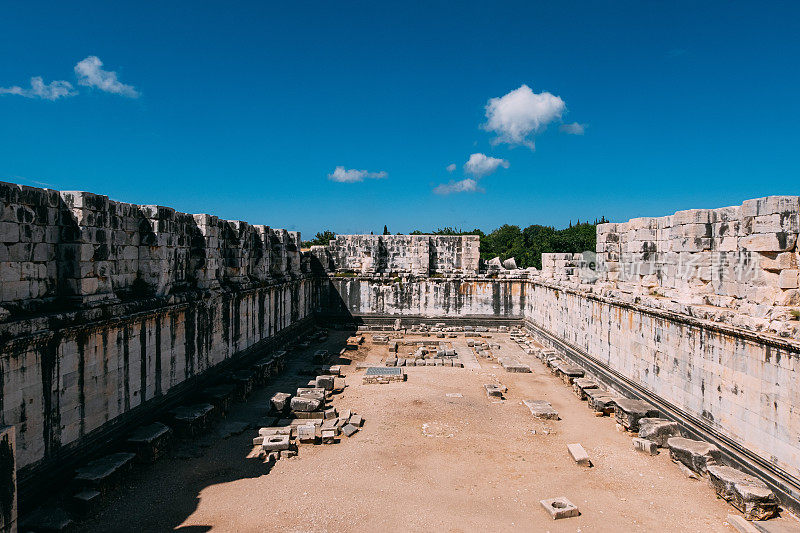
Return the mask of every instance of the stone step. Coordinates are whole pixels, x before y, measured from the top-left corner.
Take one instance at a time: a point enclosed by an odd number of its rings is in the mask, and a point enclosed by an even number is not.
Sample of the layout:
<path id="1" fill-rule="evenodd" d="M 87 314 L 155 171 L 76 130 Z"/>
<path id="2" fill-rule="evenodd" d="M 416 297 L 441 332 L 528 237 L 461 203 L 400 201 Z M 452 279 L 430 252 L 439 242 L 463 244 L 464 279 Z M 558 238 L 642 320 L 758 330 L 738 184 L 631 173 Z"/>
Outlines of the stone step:
<path id="1" fill-rule="evenodd" d="M 743 513 L 745 520 L 764 520 L 777 515 L 779 502 L 776 496 L 763 481 L 731 467 L 711 464 L 706 467 L 711 483 L 719 497 L 726 500 Z"/>
<path id="2" fill-rule="evenodd" d="M 124 452 L 116 452 L 93 461 L 77 469 L 74 479 L 76 486 L 86 488 L 90 488 L 105 494 L 119 483 L 124 474 L 131 470 L 136 456 L 134 453 Z"/>
<path id="3" fill-rule="evenodd" d="M 224 417 L 228 412 L 234 400 L 236 390 L 236 386 L 231 383 L 223 383 L 204 389 L 201 394 L 203 400 L 213 405 L 216 409 L 217 414 Z"/>
<path id="4" fill-rule="evenodd" d="M 607 391 L 602 389 L 588 389 L 583 392 L 586 394 L 589 406 L 594 412 L 604 415 L 609 415 L 613 413 L 615 409 L 616 401 L 618 398 Z"/>
<path id="5" fill-rule="evenodd" d="M 719 449 L 712 444 L 702 441 L 693 440 L 681 437 L 672 437 L 668 439 L 667 444 L 670 450 L 670 456 L 673 461 L 679 462 L 695 472 L 705 476 L 707 473 L 707 467 L 718 462 L 721 455 Z"/>
<path id="6" fill-rule="evenodd" d="M 192 405 L 181 406 L 169 412 L 172 417 L 172 426 L 178 434 L 188 436 L 194 436 L 199 434 L 210 426 L 215 409 L 214 405 L 207 403 L 200 403 Z"/>
<path id="7" fill-rule="evenodd" d="M 680 428 L 677 422 L 656 418 L 641 418 L 639 421 L 639 437 L 655 442 L 660 447 L 666 447 L 668 439 L 672 437 L 676 437 L 680 436 Z"/>
<path id="8" fill-rule="evenodd" d="M 573 389 L 578 397 L 582 400 L 587 400 L 586 391 L 592 389 L 600 389 L 599 385 L 592 379 L 583 377 L 580 377 L 573 380 Z"/>
<path id="9" fill-rule="evenodd" d="M 172 436 L 172 430 L 164 424 L 158 422 L 144 426 L 139 426 L 129 437 L 126 442 L 129 450 L 135 453 L 138 459 L 143 462 L 153 462 L 163 454 Z"/>
<path id="10" fill-rule="evenodd" d="M 615 418 L 626 430 L 639 432 L 639 419 L 644 418 L 657 418 L 659 415 L 659 410 L 649 403 L 641 400 L 622 398 L 615 400 Z"/>

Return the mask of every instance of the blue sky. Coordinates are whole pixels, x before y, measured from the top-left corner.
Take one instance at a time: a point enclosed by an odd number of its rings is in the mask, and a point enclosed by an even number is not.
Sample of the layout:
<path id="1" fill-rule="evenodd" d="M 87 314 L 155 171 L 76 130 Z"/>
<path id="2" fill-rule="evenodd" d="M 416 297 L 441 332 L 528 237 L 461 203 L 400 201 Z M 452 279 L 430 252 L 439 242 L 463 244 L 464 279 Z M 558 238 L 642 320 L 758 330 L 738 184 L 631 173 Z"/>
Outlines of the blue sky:
<path id="1" fill-rule="evenodd" d="M 664 215 L 680 209 L 734 205 L 749 197 L 800 193 L 799 3 L 795 2 L 399 2 L 187 2 L 165 6 L 143 2 L 17 2 L 4 5 L 0 33 L 0 180 L 68 190 L 88 190 L 133 203 L 155 204 L 302 231 L 305 238 L 324 228 L 342 233 L 429 230 L 446 225 L 490 230 L 504 223 L 566 225 L 570 220 Z M 31 83 L 32 77 L 43 78 L 38 90 Z"/>

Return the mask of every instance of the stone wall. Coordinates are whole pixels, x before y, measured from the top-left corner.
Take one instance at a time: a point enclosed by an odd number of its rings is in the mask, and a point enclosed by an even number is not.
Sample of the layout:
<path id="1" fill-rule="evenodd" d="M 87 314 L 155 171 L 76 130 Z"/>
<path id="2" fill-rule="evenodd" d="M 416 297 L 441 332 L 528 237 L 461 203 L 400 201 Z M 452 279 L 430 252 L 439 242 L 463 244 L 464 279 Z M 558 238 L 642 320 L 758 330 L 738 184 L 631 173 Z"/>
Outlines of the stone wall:
<path id="1" fill-rule="evenodd" d="M 51 309 L 67 302 L 83 306 L 114 302 L 149 295 L 161 296 L 188 290 L 216 288 L 221 284 L 244 287 L 302 274 L 298 233 L 235 221 L 223 220 L 211 215 L 191 215 L 160 206 L 142 206 L 113 201 L 104 196 L 85 192 L 53 191 L 0 182 L 0 314 Z"/>
<path id="2" fill-rule="evenodd" d="M 689 302 L 741 308 L 747 312 L 754 312 L 759 305 L 800 305 L 798 237 L 800 230 L 800 196 L 774 196 L 744 201 L 743 205 L 716 209 L 693 209 L 658 218 L 637 218 L 624 223 L 599 225 L 597 231 L 597 261 L 602 266 L 601 279 L 628 293 L 655 293 Z"/>
<path id="3" fill-rule="evenodd" d="M 482 277 L 444 278 L 427 278 L 399 281 L 384 278 L 360 276 L 356 278 L 348 277 L 331 277 L 320 289 L 320 314 L 349 315 L 360 317 L 419 317 L 491 319 L 495 318 L 512 319 L 521 319 L 525 308 L 525 285 L 522 280 L 499 280 Z"/>
<path id="4" fill-rule="evenodd" d="M 16 459 L 22 484 L 44 473 L 67 467 L 88 451 L 119 436 L 126 428 L 164 409 L 241 357 L 261 352 L 286 334 L 310 324 L 320 283 L 310 275 L 310 262 L 302 258 L 299 233 L 219 219 L 210 215 L 188 215 L 163 206 L 140 206 L 111 201 L 105 196 L 82 192 L 61 192 L 0 183 L 0 400 L 0 424 L 16 428 Z"/>
<path id="5" fill-rule="evenodd" d="M 365 275 L 382 274 L 394 275 L 403 274 L 424 275 L 437 274 L 450 274 L 475 275 L 479 269 L 479 236 L 391 235 L 338 235 L 325 247 L 313 247 L 312 252 L 326 271 L 334 272 L 351 272 Z"/>
<path id="6" fill-rule="evenodd" d="M 572 346 L 580 353 L 623 379 L 632 382 L 647 394 L 675 407 L 704 426 L 756 455 L 759 468 L 773 470 L 789 484 L 800 488 L 800 375 L 800 343 L 772 335 L 752 333 L 723 324 L 658 310 L 552 284 L 529 282 L 525 314 L 529 323 Z"/>

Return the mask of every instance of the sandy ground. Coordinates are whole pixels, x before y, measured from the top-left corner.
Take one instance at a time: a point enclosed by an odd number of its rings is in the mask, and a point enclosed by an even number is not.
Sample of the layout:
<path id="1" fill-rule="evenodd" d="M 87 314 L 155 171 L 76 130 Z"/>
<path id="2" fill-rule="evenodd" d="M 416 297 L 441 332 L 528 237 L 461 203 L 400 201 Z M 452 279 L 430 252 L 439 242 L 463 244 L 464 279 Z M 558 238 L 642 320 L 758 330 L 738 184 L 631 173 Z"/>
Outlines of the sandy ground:
<path id="1" fill-rule="evenodd" d="M 687 479 L 664 451 L 654 458 L 633 451 L 630 435 L 618 432 L 611 418 L 596 418 L 571 390 L 532 357 L 526 355 L 504 334 L 494 334 L 492 342 L 501 341 L 505 353 L 513 353 L 531 364 L 533 374 L 508 374 L 494 362 L 479 358 L 480 369 L 437 367 L 407 367 L 408 381 L 382 385 L 361 385 L 362 370 L 346 369 L 348 388 L 332 401 L 338 409 L 352 409 L 366 418 L 361 432 L 334 445 L 301 445 L 298 457 L 281 459 L 270 469 L 260 460 L 248 458 L 256 428 L 225 438 L 217 434 L 177 444 L 171 457 L 137 470 L 98 516 L 80 525 L 80 531 L 377 531 L 622 531 L 699 532 L 732 531 L 725 518 L 736 510 L 717 498 L 706 482 Z M 237 405 L 227 419 L 254 422 L 265 415 L 269 397 L 276 389 L 289 391 L 310 378 L 295 373 L 319 346 L 314 346 L 269 387 L 256 392 L 246 404 Z M 538 503 L 541 499 L 565 496 L 580 508 L 580 517 L 553 521 Z M 521 402 L 524 398 L 549 400 L 562 416 L 560 421 L 536 421 Z M 567 443 L 582 443 L 595 466 L 586 469 L 575 464 L 567 452 Z M 482 384 L 498 381 L 509 387 L 504 401 L 493 403 L 487 398 Z M 364 346 L 355 359 L 377 362 L 388 354 L 386 346 Z M 334 332 L 327 344 L 333 350 L 341 346 L 345 335 Z M 455 345 L 467 351 L 463 337 Z"/>

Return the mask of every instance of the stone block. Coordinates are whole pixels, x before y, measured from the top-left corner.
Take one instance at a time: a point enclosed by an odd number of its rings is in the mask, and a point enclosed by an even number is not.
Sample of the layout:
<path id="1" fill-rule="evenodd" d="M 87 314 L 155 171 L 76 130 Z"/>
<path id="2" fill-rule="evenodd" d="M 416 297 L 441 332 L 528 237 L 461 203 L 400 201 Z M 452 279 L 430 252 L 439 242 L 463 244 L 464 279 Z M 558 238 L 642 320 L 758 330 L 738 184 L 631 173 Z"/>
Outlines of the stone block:
<path id="1" fill-rule="evenodd" d="M 483 384 L 486 391 L 487 396 L 491 399 L 492 398 L 503 399 L 503 392 L 507 389 L 499 384 Z"/>
<path id="2" fill-rule="evenodd" d="M 587 453 L 581 444 L 577 443 L 567 444 L 568 451 L 570 455 L 577 464 L 581 466 L 587 467 L 591 467 L 592 464 Z"/>
<path id="3" fill-rule="evenodd" d="M 527 406 L 534 417 L 541 419 L 549 419 L 556 420 L 559 418 L 558 413 L 549 402 L 540 400 L 524 400 L 523 403 Z"/>
<path id="4" fill-rule="evenodd" d="M 541 500 L 540 503 L 543 507 L 554 520 L 578 516 L 580 515 L 579 509 L 566 498 L 564 497 L 557 498 Z"/>
<path id="5" fill-rule="evenodd" d="M 261 446 L 266 451 L 275 451 L 288 450 L 290 446 L 290 436 L 283 434 L 275 434 L 277 435 L 264 436 Z"/>
<path id="6" fill-rule="evenodd" d="M 707 467 L 718 462 L 720 458 L 720 452 L 718 448 L 712 444 L 680 437 L 673 437 L 668 439 L 667 444 L 670 450 L 670 456 L 673 461 L 681 463 L 696 473 L 703 475 L 707 475 Z"/>
<path id="7" fill-rule="evenodd" d="M 668 438 L 680 436 L 679 423 L 657 418 L 641 418 L 639 421 L 639 437 L 655 442 L 660 447 L 666 447 Z"/>
<path id="8" fill-rule="evenodd" d="M 334 387 L 335 376 L 331 375 L 321 375 L 317 376 L 315 384 L 317 388 L 321 388 L 327 391 L 333 391 Z"/>
<path id="9" fill-rule="evenodd" d="M 333 444 L 335 441 L 336 433 L 336 429 L 321 429 L 321 440 L 323 444 Z"/>
<path id="10" fill-rule="evenodd" d="M 130 450 L 136 454 L 138 460 L 144 462 L 153 462 L 161 456 L 162 456 L 168 444 L 172 434 L 172 430 L 167 426 L 156 421 L 155 423 L 137 428 L 129 437 L 126 442 Z"/>
<path id="11" fill-rule="evenodd" d="M 512 357 L 504 357 L 497 360 L 506 372 L 517 373 L 530 373 L 531 371 L 529 366 L 524 364 L 516 358 Z"/>
<path id="12" fill-rule="evenodd" d="M 322 405 L 322 401 L 318 398 L 303 396 L 296 396 L 290 399 L 290 410 L 297 412 L 308 412 L 317 411 Z"/>
<path id="13" fill-rule="evenodd" d="M 102 495 L 99 491 L 91 489 L 86 489 L 80 491 L 73 495 L 70 502 L 71 504 L 72 511 L 77 515 L 84 518 L 94 515 L 100 508 L 102 504 Z"/>
<path id="14" fill-rule="evenodd" d="M 656 442 L 643 438 L 637 437 L 632 438 L 632 442 L 634 449 L 640 452 L 650 455 L 656 455 L 659 453 L 658 449 L 658 445 Z"/>
<path id="15" fill-rule="evenodd" d="M 342 433 L 349 438 L 350 437 L 351 437 L 358 431 L 358 427 L 355 426 L 349 423 L 346 423 L 341 429 Z"/>
<path id="16" fill-rule="evenodd" d="M 659 416 L 659 411 L 652 405 L 645 401 L 633 399 L 621 398 L 615 401 L 615 418 L 627 431 L 638 431 L 639 427 L 639 419 L 644 418 L 655 418 Z"/>
<path id="17" fill-rule="evenodd" d="M 297 437 L 299 442 L 304 443 L 312 443 L 316 442 L 316 426 L 312 424 L 306 424 L 304 425 L 298 425 L 296 429 L 297 429 Z"/>
<path id="18" fill-rule="evenodd" d="M 280 392 L 276 392 L 272 397 L 270 401 L 273 408 L 276 412 L 280 413 L 284 412 L 288 409 L 292 395 L 288 393 Z"/>
<path id="19" fill-rule="evenodd" d="M 613 396 L 607 391 L 600 389 L 588 389 L 583 392 L 586 394 L 589 406 L 592 410 L 603 415 L 609 415 L 614 413 L 617 398 Z"/>
<path id="20" fill-rule="evenodd" d="M 90 462 L 84 466 L 76 469 L 76 473 L 74 480 L 76 486 L 93 489 L 105 493 L 118 485 L 124 475 L 131 470 L 135 456 L 133 453 L 121 452 L 110 454 L 99 459 Z"/>
<path id="21" fill-rule="evenodd" d="M 192 405 L 179 407 L 171 411 L 172 420 L 171 424 L 177 433 L 184 436 L 195 436 L 210 426 L 212 416 L 215 409 L 213 405 L 206 403 Z"/>
<path id="22" fill-rule="evenodd" d="M 710 464 L 707 468 L 710 481 L 718 496 L 726 500 L 743 513 L 745 520 L 764 520 L 775 516 L 778 511 L 778 500 L 776 496 L 763 481 L 745 473 L 730 467 Z"/>
<path id="23" fill-rule="evenodd" d="M 577 378 L 573 380 L 573 389 L 577 396 L 582 400 L 587 400 L 586 390 L 596 390 L 600 388 L 598 384 L 593 380 L 589 378 Z"/>

